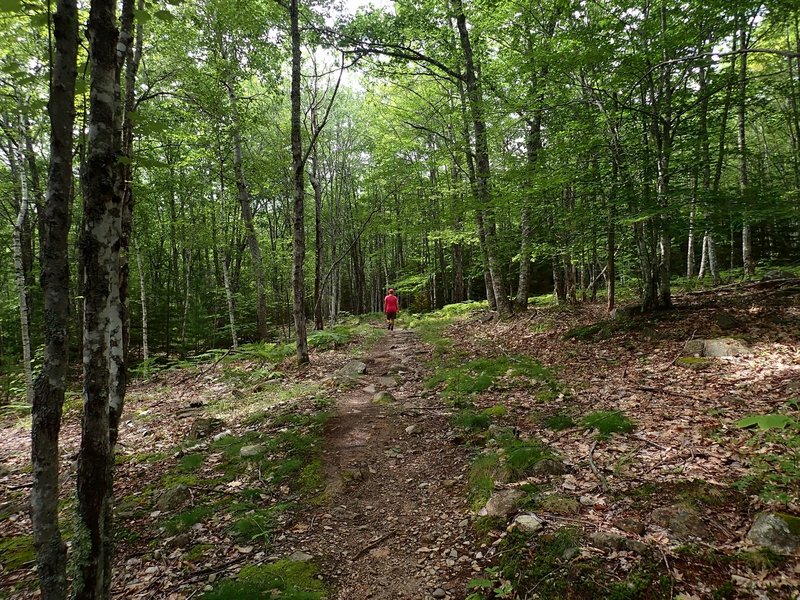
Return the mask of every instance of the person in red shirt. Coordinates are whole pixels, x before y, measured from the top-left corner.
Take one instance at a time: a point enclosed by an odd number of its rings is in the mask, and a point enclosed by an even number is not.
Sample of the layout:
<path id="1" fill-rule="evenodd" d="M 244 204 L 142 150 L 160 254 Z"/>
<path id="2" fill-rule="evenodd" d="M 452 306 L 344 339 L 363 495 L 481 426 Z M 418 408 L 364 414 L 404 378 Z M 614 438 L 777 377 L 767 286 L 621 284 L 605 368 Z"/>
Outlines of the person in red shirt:
<path id="1" fill-rule="evenodd" d="M 384 310 L 386 317 L 388 330 L 394 330 L 394 322 L 399 311 L 399 305 L 397 296 L 394 295 L 394 289 L 389 289 L 387 294 L 384 299 Z"/>

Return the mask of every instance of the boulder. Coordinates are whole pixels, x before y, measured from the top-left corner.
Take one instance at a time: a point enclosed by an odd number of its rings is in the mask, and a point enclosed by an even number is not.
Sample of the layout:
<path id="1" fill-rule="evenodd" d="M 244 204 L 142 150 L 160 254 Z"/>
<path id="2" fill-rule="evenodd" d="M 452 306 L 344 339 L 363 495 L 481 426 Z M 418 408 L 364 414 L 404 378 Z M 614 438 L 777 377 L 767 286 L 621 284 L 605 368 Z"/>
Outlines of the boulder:
<path id="1" fill-rule="evenodd" d="M 334 377 L 338 379 L 349 380 L 355 379 L 366 372 L 367 366 L 364 362 L 357 360 L 351 360 L 334 372 Z"/>
<path id="2" fill-rule="evenodd" d="M 708 530 L 700 517 L 694 509 L 688 506 L 679 504 L 655 509 L 651 514 L 651 520 L 657 525 L 669 530 L 676 536 L 680 538 L 692 537 L 705 538 L 709 536 Z"/>
<path id="3" fill-rule="evenodd" d="M 525 493 L 518 489 L 506 489 L 494 493 L 489 499 L 485 507 L 480 512 L 481 516 L 500 517 L 506 517 L 517 511 L 520 503 L 525 496 Z"/>
<path id="4" fill-rule="evenodd" d="M 161 494 L 156 502 L 155 507 L 158 511 L 166 512 L 174 510 L 186 502 L 191 498 L 191 494 L 189 488 L 182 484 L 180 484 L 168 489 Z"/>
<path id="5" fill-rule="evenodd" d="M 742 341 L 732 338 L 714 338 L 712 339 L 696 339 L 686 342 L 684 349 L 684 356 L 712 357 L 710 358 L 730 357 L 746 355 L 751 353 L 749 347 Z"/>
<path id="6" fill-rule="evenodd" d="M 388 404 L 392 403 L 396 401 L 395 397 L 391 393 L 384 391 L 382 391 L 375 394 L 372 399 L 372 402 L 378 404 Z"/>
<path id="7" fill-rule="evenodd" d="M 531 470 L 533 475 L 562 475 L 566 473 L 566 468 L 563 462 L 556 460 L 545 458 L 534 464 Z"/>
<path id="8" fill-rule="evenodd" d="M 754 543 L 768 549 L 777 554 L 791 554 L 800 548 L 800 517 L 777 513 L 762 513 L 756 518 L 747 535 L 748 539 Z"/>

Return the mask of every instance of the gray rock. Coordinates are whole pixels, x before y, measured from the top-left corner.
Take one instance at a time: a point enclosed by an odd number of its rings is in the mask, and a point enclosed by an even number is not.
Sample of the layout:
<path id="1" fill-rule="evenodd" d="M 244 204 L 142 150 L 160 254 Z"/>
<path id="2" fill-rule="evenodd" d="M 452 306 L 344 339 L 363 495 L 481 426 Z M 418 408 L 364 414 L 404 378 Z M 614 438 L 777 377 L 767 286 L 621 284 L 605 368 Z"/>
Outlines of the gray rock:
<path id="1" fill-rule="evenodd" d="M 684 355 L 689 356 L 698 356 L 715 358 L 741 356 L 750 354 L 751 351 L 747 345 L 741 341 L 733 338 L 715 338 L 713 339 L 697 339 L 688 341 L 685 345 L 684 350 Z"/>
<path id="2" fill-rule="evenodd" d="M 387 388 L 392 388 L 397 387 L 398 383 L 395 377 L 385 376 L 380 376 L 377 381 L 380 386 Z"/>
<path id="3" fill-rule="evenodd" d="M 163 492 L 159 497 L 155 505 L 156 509 L 163 512 L 171 511 L 179 507 L 191 498 L 191 494 L 189 488 L 183 484 L 179 484 Z"/>
<path id="4" fill-rule="evenodd" d="M 518 516 L 514 519 L 514 523 L 518 529 L 525 533 L 534 534 L 540 531 L 544 526 L 544 522 L 535 515 L 533 514 L 524 514 Z"/>
<path id="5" fill-rule="evenodd" d="M 419 425 L 415 424 L 413 424 L 405 428 L 405 432 L 410 435 L 413 435 L 422 433 L 422 429 Z"/>
<path id="6" fill-rule="evenodd" d="M 440 588 L 436 588 L 433 593 L 433 597 L 438 599 L 446 597 L 446 593 L 444 589 Z"/>
<path id="7" fill-rule="evenodd" d="M 207 438 L 216 431 L 222 428 L 223 423 L 221 420 L 214 418 L 197 418 L 193 423 L 189 435 L 189 439 L 198 439 Z"/>
<path id="8" fill-rule="evenodd" d="M 483 516 L 502 517 L 506 517 L 512 514 L 518 510 L 519 504 L 526 495 L 521 490 L 515 489 L 507 489 L 496 492 L 491 496 L 486 505 L 481 512 Z"/>
<path id="9" fill-rule="evenodd" d="M 167 547 L 171 549 L 180 548 L 184 548 L 190 544 L 191 540 L 191 536 L 187 533 L 183 533 L 174 537 L 167 542 Z"/>
<path id="10" fill-rule="evenodd" d="M 566 466 L 560 461 L 549 459 L 543 459 L 535 463 L 531 470 L 534 475 L 561 475 L 566 473 Z"/>
<path id="11" fill-rule="evenodd" d="M 614 526 L 623 531 L 638 535 L 644 535 L 645 531 L 645 527 L 642 522 L 631 518 L 622 518 L 614 521 Z"/>
<path id="12" fill-rule="evenodd" d="M 800 518 L 778 513 L 762 513 L 756 518 L 747 535 L 749 540 L 778 554 L 791 554 L 800 547 Z"/>
<path id="13" fill-rule="evenodd" d="M 307 553 L 298 550 L 289 555 L 288 560 L 295 562 L 307 562 L 312 560 L 313 556 Z"/>
<path id="14" fill-rule="evenodd" d="M 655 509 L 651 514 L 651 518 L 654 523 L 669 530 L 678 537 L 690 537 L 707 538 L 709 535 L 708 530 L 695 510 L 690 507 L 683 505 L 674 505 Z"/>
<path id="15" fill-rule="evenodd" d="M 645 554 L 648 550 L 647 545 L 639 541 L 630 539 L 626 537 L 602 532 L 596 532 L 589 535 L 592 542 L 596 547 L 615 550 L 627 550 L 641 554 Z"/>
<path id="16" fill-rule="evenodd" d="M 262 444 L 257 444 L 253 445 L 248 445 L 241 448 L 239 453 L 241 457 L 254 457 L 259 456 L 266 451 L 266 447 Z"/>
<path id="17" fill-rule="evenodd" d="M 339 369 L 334 372 L 335 377 L 343 379 L 353 379 L 365 373 L 367 369 L 367 366 L 364 362 L 356 360 L 351 360 Z"/>
<path id="18" fill-rule="evenodd" d="M 390 393 L 385 391 L 382 391 L 375 394 L 372 399 L 372 402 L 378 404 L 389 404 L 395 402 L 396 398 Z"/>

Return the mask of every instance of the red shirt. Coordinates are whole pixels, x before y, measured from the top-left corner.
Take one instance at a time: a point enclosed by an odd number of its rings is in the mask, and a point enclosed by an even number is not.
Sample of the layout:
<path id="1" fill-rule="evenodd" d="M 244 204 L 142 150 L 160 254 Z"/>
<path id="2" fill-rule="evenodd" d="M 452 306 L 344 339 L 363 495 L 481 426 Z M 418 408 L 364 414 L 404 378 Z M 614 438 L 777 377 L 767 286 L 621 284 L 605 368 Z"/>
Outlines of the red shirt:
<path id="1" fill-rule="evenodd" d="M 397 296 L 390 294 L 384 297 L 384 313 L 391 313 L 389 312 L 397 313 L 399 310 L 399 308 Z"/>

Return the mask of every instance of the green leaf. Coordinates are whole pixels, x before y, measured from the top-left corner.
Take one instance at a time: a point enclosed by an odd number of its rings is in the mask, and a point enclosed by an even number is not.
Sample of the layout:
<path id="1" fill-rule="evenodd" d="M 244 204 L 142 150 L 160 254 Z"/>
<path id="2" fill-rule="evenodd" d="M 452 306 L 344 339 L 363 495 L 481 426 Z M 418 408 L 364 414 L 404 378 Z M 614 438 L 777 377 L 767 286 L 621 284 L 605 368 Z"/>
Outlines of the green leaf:
<path id="1" fill-rule="evenodd" d="M 21 11 L 22 8 L 20 0 L 0 0 L 0 12 L 16 12 Z"/>
<path id="2" fill-rule="evenodd" d="M 752 415 L 744 418 L 736 422 L 736 426 L 740 428 L 747 428 L 756 425 L 762 430 L 777 429 L 784 429 L 787 425 L 796 426 L 797 424 L 794 419 L 786 415 L 778 414 L 769 414 L 767 415 Z"/>
<path id="3" fill-rule="evenodd" d="M 132 162 L 131 158 L 123 156 L 118 156 L 117 158 L 117 162 L 123 165 L 130 165 Z"/>
<path id="4" fill-rule="evenodd" d="M 135 9 L 134 12 L 134 16 L 136 21 L 143 24 L 147 22 L 152 18 L 149 12 L 145 10 L 141 10 Z"/>
<path id="5" fill-rule="evenodd" d="M 75 94 L 80 95 L 85 94 L 88 90 L 88 82 L 84 79 L 77 79 L 75 85 Z"/>
<path id="6" fill-rule="evenodd" d="M 492 581 L 488 579 L 471 579 L 467 585 L 467 589 L 492 589 L 493 585 Z"/>
<path id="7" fill-rule="evenodd" d="M 43 27 L 49 25 L 49 18 L 48 14 L 44 13 L 38 13 L 30 16 L 30 22 L 32 26 L 37 27 Z"/>
<path id="8" fill-rule="evenodd" d="M 154 13 L 155 17 L 165 22 L 171 22 L 175 20 L 175 16 L 167 10 L 159 10 Z"/>

